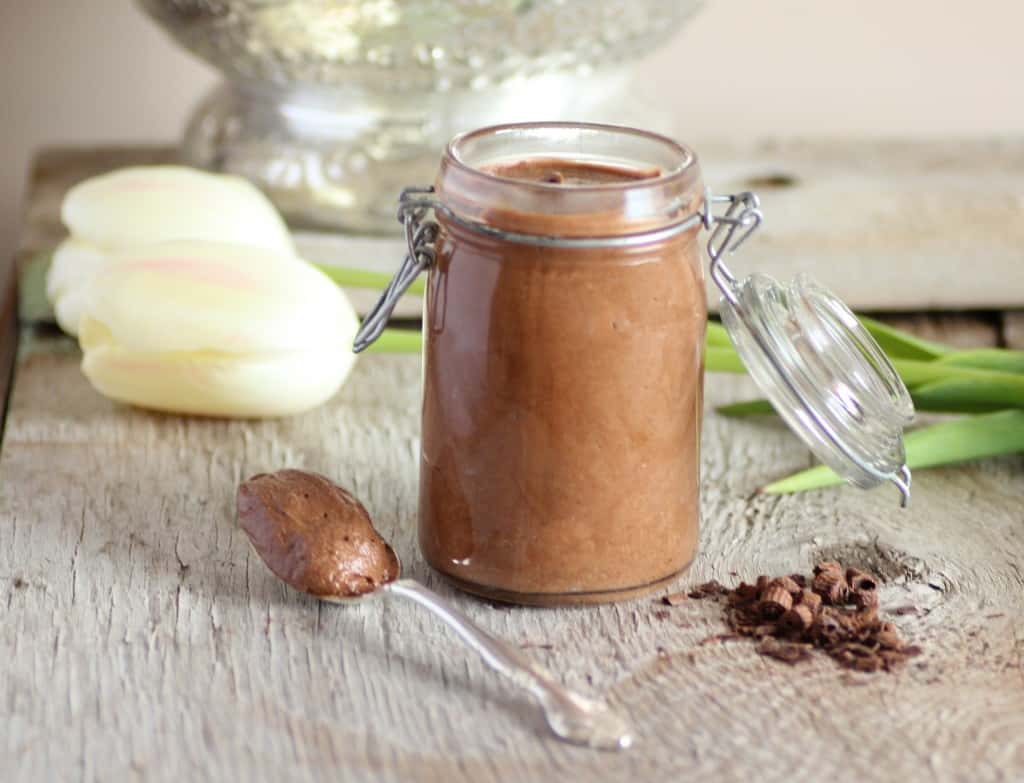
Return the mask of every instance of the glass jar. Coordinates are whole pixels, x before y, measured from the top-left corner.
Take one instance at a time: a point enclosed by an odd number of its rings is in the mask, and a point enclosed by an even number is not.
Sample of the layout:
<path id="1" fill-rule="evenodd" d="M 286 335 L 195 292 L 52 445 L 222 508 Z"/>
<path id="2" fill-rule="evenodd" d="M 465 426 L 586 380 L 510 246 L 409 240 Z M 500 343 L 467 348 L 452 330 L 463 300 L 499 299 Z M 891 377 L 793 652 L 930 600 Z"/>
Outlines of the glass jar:
<path id="1" fill-rule="evenodd" d="M 457 136 L 447 147 L 434 187 L 406 190 L 399 215 L 406 228 L 409 256 L 356 337 L 357 352 L 379 335 L 394 303 L 421 270 L 429 269 L 424 312 L 424 363 L 419 523 L 419 544 L 428 564 L 466 591 L 496 600 L 542 605 L 601 602 L 640 595 L 669 582 L 692 562 L 698 542 L 701 425 L 706 304 L 699 230 L 707 227 L 711 276 L 722 292 L 721 315 L 741 358 L 786 421 L 821 459 L 862 488 L 891 480 L 908 499 L 910 475 L 904 464 L 902 428 L 914 413 L 906 389 L 875 342 L 841 301 L 801 277 L 787 288 L 760 274 L 738 281 L 723 262 L 762 221 L 756 195 L 714 196 L 704 189 L 695 153 L 667 138 L 628 128 L 572 123 L 535 123 L 492 127 Z M 728 205 L 724 215 L 711 215 L 715 204 Z"/>
<path id="2" fill-rule="evenodd" d="M 456 138 L 446 150 L 436 184 L 440 230 L 426 292 L 419 542 L 429 564 L 464 589 L 494 599 L 536 604 L 605 601 L 645 592 L 674 577 L 691 562 L 696 550 L 699 512 L 699 455 L 706 306 L 698 228 L 660 233 L 697 209 L 704 190 L 694 153 L 671 141 L 639 131 L 578 125 L 539 124 L 486 129 Z M 539 243 L 509 234 L 589 240 L 578 245 Z"/>

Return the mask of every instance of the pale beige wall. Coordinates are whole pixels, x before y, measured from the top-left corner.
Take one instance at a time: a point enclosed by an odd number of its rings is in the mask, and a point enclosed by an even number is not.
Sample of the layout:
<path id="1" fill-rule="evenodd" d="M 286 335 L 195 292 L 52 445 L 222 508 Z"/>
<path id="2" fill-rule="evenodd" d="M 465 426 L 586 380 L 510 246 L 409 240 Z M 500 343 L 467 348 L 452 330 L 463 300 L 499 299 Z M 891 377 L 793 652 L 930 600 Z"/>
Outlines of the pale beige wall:
<path id="1" fill-rule="evenodd" d="M 670 47 L 654 55 L 644 66 L 642 80 L 677 110 L 696 139 L 718 132 L 761 134 L 979 135 L 1024 133 L 1024 3 L 1019 0 L 845 0 L 710 0 L 707 9 Z M 43 144 L 174 139 L 190 107 L 215 78 L 209 70 L 176 49 L 126 0 L 0 0 L 0 111 L 4 131 L 0 147 L 0 254 L 13 247 L 23 176 L 32 151 Z"/>

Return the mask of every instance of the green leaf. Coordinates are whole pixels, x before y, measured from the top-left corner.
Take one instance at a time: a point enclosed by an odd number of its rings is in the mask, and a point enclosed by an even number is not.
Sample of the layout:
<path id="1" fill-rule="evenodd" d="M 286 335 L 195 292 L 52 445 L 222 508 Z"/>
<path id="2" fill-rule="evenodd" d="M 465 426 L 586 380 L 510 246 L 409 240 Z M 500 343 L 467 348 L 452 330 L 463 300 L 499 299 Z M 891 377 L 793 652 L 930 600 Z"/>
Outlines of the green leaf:
<path id="1" fill-rule="evenodd" d="M 419 330 L 403 329 L 386 329 L 378 340 L 367 350 L 372 352 L 389 353 L 417 353 L 421 351 L 422 345 L 422 335 Z M 736 373 L 744 373 L 745 369 L 737 354 L 731 347 L 727 348 L 708 346 L 705 352 L 705 366 L 708 371 Z"/>
<path id="2" fill-rule="evenodd" d="M 324 264 L 309 262 L 337 284 L 344 287 L 364 288 L 382 291 L 386 288 L 393 275 L 360 269 L 347 268 L 328 264 Z M 413 281 L 406 293 L 423 294 L 425 290 L 425 278 L 421 276 Z"/>
<path id="3" fill-rule="evenodd" d="M 984 358 L 976 358 L 981 352 L 971 352 L 969 359 L 985 366 L 979 367 L 942 360 L 929 360 L 893 358 L 892 363 L 922 411 L 953 412 L 982 412 L 1011 407 L 1024 407 L 1020 401 L 1024 398 L 1024 373 L 1002 372 L 988 367 L 996 365 L 1006 368 L 1013 366 L 1015 357 L 1001 356 L 993 359 L 986 350 Z M 709 329 L 705 366 L 707 371 L 741 373 L 747 371 L 734 348 L 715 344 L 720 334 Z M 727 415 L 739 416 L 760 413 L 764 410 L 756 407 L 749 410 L 739 407 L 720 411 Z"/>
<path id="4" fill-rule="evenodd" d="M 1024 351 L 1020 351 L 997 348 L 986 348 L 973 350 L 952 352 L 938 359 L 938 363 L 942 364 L 998 371 L 1007 373 L 1024 374 Z"/>
<path id="5" fill-rule="evenodd" d="M 757 399 L 718 406 L 715 411 L 720 414 L 729 417 L 743 417 L 750 416 L 773 415 L 777 412 L 769 401 L 765 399 Z"/>
<path id="6" fill-rule="evenodd" d="M 914 389 L 911 394 L 917 409 L 923 411 L 957 413 L 975 413 L 1014 408 L 1024 408 L 1024 391 L 1019 383 L 1002 380 L 991 380 L 983 381 L 955 378 L 922 385 Z M 1015 376 L 1008 376 L 1011 380 Z"/>
<path id="7" fill-rule="evenodd" d="M 899 358 L 929 361 L 950 353 L 951 349 L 937 343 L 927 341 L 868 317 L 858 316 L 859 320 L 879 344 L 890 358 Z M 732 344 L 725 327 L 719 322 L 711 321 L 708 323 L 707 340 L 709 345 L 728 346 Z"/>
<path id="8" fill-rule="evenodd" d="M 922 339 L 866 316 L 858 316 L 860 321 L 891 359 L 895 358 L 916 359 L 925 361 L 935 359 L 948 353 L 951 349 L 943 345 Z"/>
<path id="9" fill-rule="evenodd" d="M 921 361 L 909 359 L 894 359 L 892 363 L 905 383 L 912 391 L 917 387 L 936 382 L 957 380 L 996 384 L 1002 384 L 1009 388 L 1014 388 L 1024 395 L 1024 375 L 954 365 L 938 361 Z"/>
<path id="10" fill-rule="evenodd" d="M 710 372 L 746 373 L 746 369 L 734 349 L 709 345 L 705 348 L 705 369 Z"/>
<path id="11" fill-rule="evenodd" d="M 385 329 L 375 342 L 365 350 L 376 353 L 420 353 L 422 349 L 422 334 L 419 330 L 401 329 Z"/>
<path id="12" fill-rule="evenodd" d="M 1011 410 L 966 417 L 946 421 L 911 432 L 905 438 L 907 463 L 913 470 L 1024 451 L 1024 410 Z M 838 484 L 842 481 L 832 470 L 824 466 L 817 466 L 772 483 L 763 488 L 763 492 L 773 494 L 794 493 Z"/>
<path id="13" fill-rule="evenodd" d="M 418 353 L 422 347 L 422 336 L 420 330 L 400 329 L 386 329 L 381 336 L 368 350 L 373 352 L 394 353 Z M 708 371 L 736 373 L 744 373 L 745 369 L 736 352 L 730 347 L 718 347 L 709 345 L 705 352 L 705 366 Z"/>
<path id="14" fill-rule="evenodd" d="M 1011 376 L 985 380 L 953 378 L 926 383 L 911 389 L 911 395 L 917 412 L 952 413 L 982 413 L 1017 408 L 1024 409 L 1024 393 L 1019 382 Z M 715 411 L 729 417 L 741 417 L 759 415 L 769 415 L 775 413 L 774 409 L 766 399 L 756 399 L 720 406 Z"/>
<path id="15" fill-rule="evenodd" d="M 714 321 L 709 321 L 707 325 L 706 338 L 707 345 L 711 346 L 731 348 L 733 344 L 725 328 L 720 322 Z"/>
<path id="16" fill-rule="evenodd" d="M 55 318 L 46 294 L 46 278 L 52 258 L 52 251 L 38 252 L 22 269 L 19 281 L 19 318 L 24 323 L 34 323 L 42 321 L 51 321 Z"/>

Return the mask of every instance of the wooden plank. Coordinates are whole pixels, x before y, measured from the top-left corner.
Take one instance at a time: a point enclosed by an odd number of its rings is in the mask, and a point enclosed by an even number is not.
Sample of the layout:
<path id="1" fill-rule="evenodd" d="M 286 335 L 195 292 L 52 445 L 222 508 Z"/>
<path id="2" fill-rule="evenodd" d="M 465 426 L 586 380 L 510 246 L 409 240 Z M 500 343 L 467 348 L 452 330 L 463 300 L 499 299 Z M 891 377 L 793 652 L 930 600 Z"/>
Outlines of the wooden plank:
<path id="1" fill-rule="evenodd" d="M 1024 311 L 1012 311 L 1003 314 L 1003 337 L 1006 347 L 1012 348 L 1020 350 L 1024 350 Z"/>
<path id="2" fill-rule="evenodd" d="M 12 258 L 0 265 L 0 438 L 2 436 L 4 417 L 6 411 L 8 397 L 11 387 L 18 344 L 18 269 Z"/>
<path id="3" fill-rule="evenodd" d="M 855 309 L 886 311 L 996 309 L 1024 306 L 1024 275 L 1020 274 L 1020 253 L 1024 243 L 1024 206 L 1020 186 L 1024 172 L 1024 143 L 1020 139 L 900 141 L 835 139 L 831 140 L 754 140 L 744 144 L 710 142 L 699 145 L 706 181 L 719 193 L 750 189 L 758 191 L 766 218 L 758 239 L 734 262 L 739 271 L 762 271 L 786 280 L 805 270 L 837 293 Z"/>
<path id="4" fill-rule="evenodd" d="M 1000 344 L 1002 324 L 998 313 L 933 313 L 899 314 L 879 314 L 880 320 L 924 339 L 964 349 L 987 347 L 995 347 Z"/>
<path id="5" fill-rule="evenodd" d="M 897 142 L 835 140 L 831 141 L 777 141 L 740 144 L 711 141 L 698 145 L 707 183 L 720 193 L 754 189 L 761 195 L 766 221 L 758 237 L 730 262 L 737 273 L 764 272 L 785 280 L 807 271 L 857 309 L 881 311 L 996 309 L 1024 306 L 1024 275 L 1019 274 L 1019 253 L 1024 244 L 1024 203 L 1018 189 L 1024 174 L 1024 140 Z M 19 256 L 24 260 L 55 245 L 65 235 L 58 218 L 60 200 L 67 187 L 85 177 L 131 163 L 172 160 L 173 152 L 160 148 L 98 149 L 47 151 L 34 168 L 28 192 L 28 227 Z M 300 250 L 312 259 L 383 271 L 395 270 L 403 252 L 400 240 L 300 232 L 296 237 Z M 399 317 L 416 317 L 422 301 L 412 296 L 401 306 Z M 374 300 L 374 295 L 352 289 L 357 309 L 364 311 Z M 714 304 L 720 298 L 709 282 L 709 300 Z"/>
<path id="6" fill-rule="evenodd" d="M 910 510 L 898 510 L 894 491 L 845 488 L 782 498 L 756 495 L 758 485 L 809 463 L 807 451 L 775 421 L 741 422 L 708 414 L 704 435 L 701 554 L 680 585 L 807 569 L 817 558 L 834 556 L 883 574 L 882 607 L 916 605 L 918 614 L 890 618 L 926 653 L 900 674 L 851 678 L 821 659 L 799 669 L 761 658 L 745 643 L 701 644 L 723 628 L 715 607 L 694 602 L 670 610 L 648 599 L 595 608 L 546 610 L 500 607 L 455 594 L 428 570 L 414 545 L 420 368 L 418 357 L 367 355 L 337 399 L 308 415 L 269 423 L 205 420 L 153 414 L 118 406 L 94 394 L 78 370 L 78 354 L 69 340 L 29 336 L 23 348 L 0 463 L 0 599 L 3 603 L 0 758 L 0 780 L 201 780 L 546 781 L 568 777 L 589 781 L 696 780 L 1016 780 L 1024 777 L 1024 457 L 919 473 Z M 355 490 L 414 576 L 448 596 L 472 618 L 523 646 L 572 686 L 608 696 L 637 722 L 640 744 L 630 752 L 611 756 L 564 745 L 550 739 L 536 710 L 474 660 L 432 619 L 401 603 L 328 606 L 284 589 L 251 553 L 233 518 L 234 488 L 248 474 L 288 465 L 322 471 Z M 754 396 L 746 378 L 710 376 L 708 405 Z"/>

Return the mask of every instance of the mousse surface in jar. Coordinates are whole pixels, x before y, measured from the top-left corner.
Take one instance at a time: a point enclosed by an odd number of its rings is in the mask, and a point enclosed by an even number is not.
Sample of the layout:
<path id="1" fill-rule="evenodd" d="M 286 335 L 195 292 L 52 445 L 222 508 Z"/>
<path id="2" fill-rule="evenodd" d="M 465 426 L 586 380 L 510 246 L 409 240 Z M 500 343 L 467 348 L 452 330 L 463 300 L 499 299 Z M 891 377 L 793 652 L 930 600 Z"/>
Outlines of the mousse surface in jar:
<path id="1" fill-rule="evenodd" d="M 555 247 L 495 237 L 441 215 L 442 233 L 427 289 L 419 544 L 431 565 L 465 589 L 499 600 L 544 604 L 611 600 L 650 590 L 679 573 L 694 557 L 698 532 L 699 446 L 702 396 L 702 347 L 707 312 L 696 229 L 621 246 Z M 467 219 L 501 229 L 542 236 L 616 237 L 658 228 L 657 221 L 679 220 L 661 202 L 686 215 L 696 208 L 700 184 L 691 155 L 682 176 L 655 163 L 534 155 L 469 164 L 456 160 L 440 175 L 438 192 L 459 216 L 461 196 L 473 192 Z"/>
<path id="2" fill-rule="evenodd" d="M 589 163 L 569 159 L 555 158 L 525 158 L 514 161 L 483 166 L 481 170 L 495 176 L 547 184 L 555 184 L 567 186 L 588 186 L 606 184 L 615 184 L 655 178 L 661 173 L 657 168 L 639 169 Z"/>

